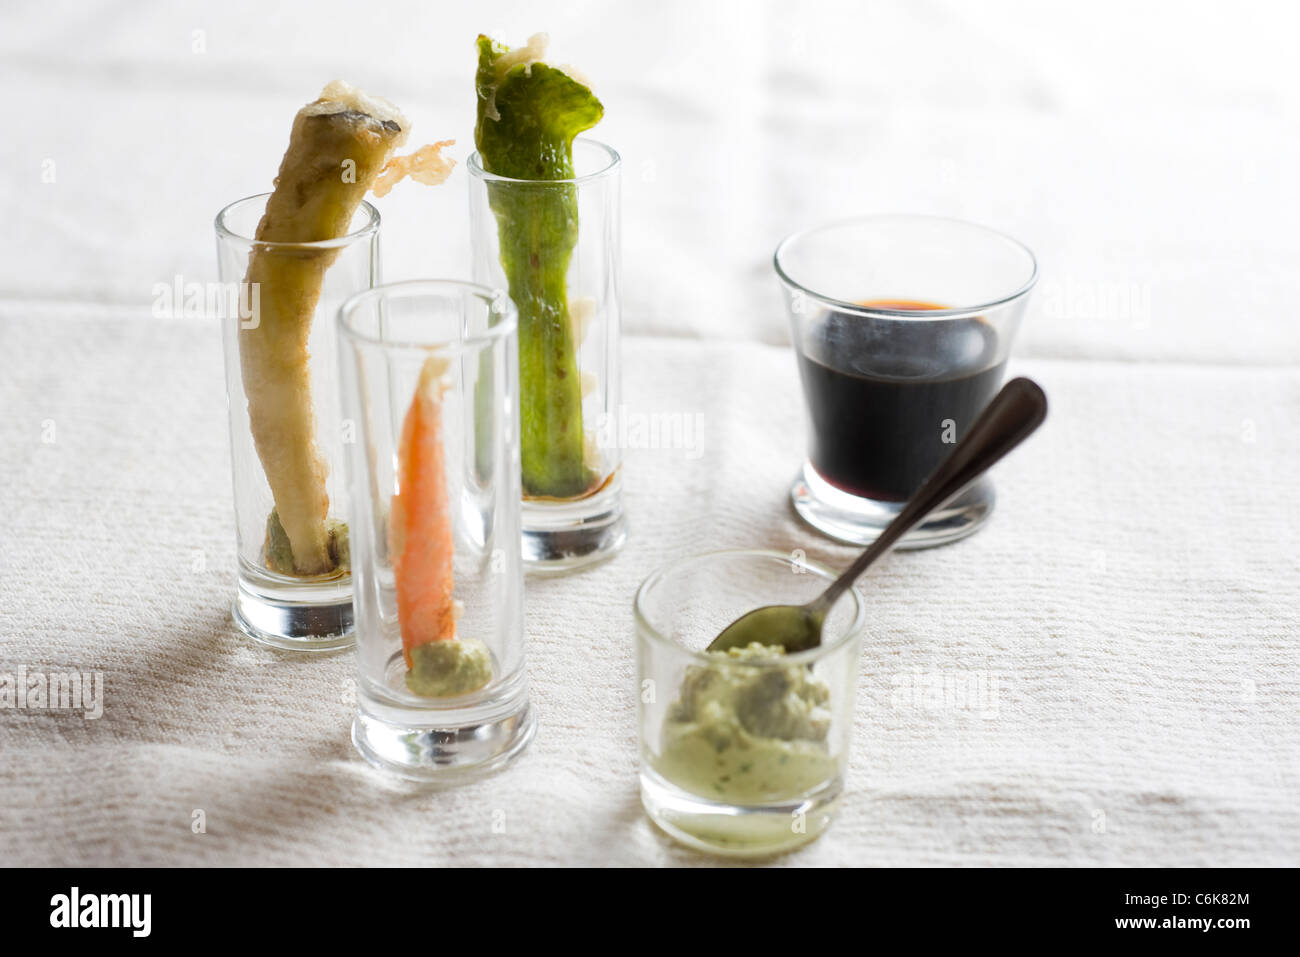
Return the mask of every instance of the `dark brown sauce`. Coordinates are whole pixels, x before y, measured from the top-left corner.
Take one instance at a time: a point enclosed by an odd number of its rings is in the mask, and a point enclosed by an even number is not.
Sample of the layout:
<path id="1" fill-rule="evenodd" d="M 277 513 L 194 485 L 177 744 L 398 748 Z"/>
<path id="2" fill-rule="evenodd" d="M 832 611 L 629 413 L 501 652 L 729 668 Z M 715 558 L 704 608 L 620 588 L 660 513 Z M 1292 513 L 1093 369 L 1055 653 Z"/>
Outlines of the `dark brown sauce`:
<path id="1" fill-rule="evenodd" d="M 998 360 L 997 332 L 980 317 L 935 320 L 877 319 L 832 312 L 805 345 L 810 354 L 798 351 L 799 368 L 811 421 L 810 461 L 825 481 L 850 494 L 886 501 L 902 501 L 911 496 L 944 458 L 999 389 L 1006 360 Z M 947 308 L 938 304 L 909 300 L 869 300 L 860 306 L 895 311 L 927 311 Z"/>

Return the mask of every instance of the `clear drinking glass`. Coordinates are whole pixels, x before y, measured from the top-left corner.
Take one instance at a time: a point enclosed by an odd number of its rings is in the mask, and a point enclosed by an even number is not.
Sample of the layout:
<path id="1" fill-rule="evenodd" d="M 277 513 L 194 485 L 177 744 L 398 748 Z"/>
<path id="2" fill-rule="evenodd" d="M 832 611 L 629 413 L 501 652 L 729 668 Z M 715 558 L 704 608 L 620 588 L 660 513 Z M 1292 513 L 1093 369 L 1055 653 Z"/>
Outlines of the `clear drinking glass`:
<path id="1" fill-rule="evenodd" d="M 794 507 L 807 523 L 833 538 L 860 545 L 872 542 L 958 441 L 1002 385 L 1007 358 L 1037 276 L 1035 257 L 1024 245 L 993 230 L 960 221 L 922 216 L 871 216 L 822 226 L 787 237 L 776 249 L 775 266 L 785 294 L 804 394 L 810 440 L 807 458 L 791 490 Z M 916 548 L 952 542 L 973 532 L 990 516 L 995 499 L 992 485 L 985 476 L 902 538 L 899 548 Z"/>
<path id="2" fill-rule="evenodd" d="M 344 443 L 351 497 L 352 557 L 355 586 L 358 705 L 352 740 L 370 763 L 412 780 L 441 780 L 458 772 L 496 768 L 524 749 L 534 730 L 525 666 L 520 525 L 520 491 L 515 310 L 505 294 L 467 282 L 432 280 L 391 284 L 354 296 L 339 310 L 339 355 L 346 423 L 353 428 Z"/>
<path id="3" fill-rule="evenodd" d="M 270 193 L 233 202 L 216 216 L 218 262 L 221 282 L 234 293 L 240 308 L 226 310 L 222 320 L 230 426 L 238 561 L 234 619 L 241 630 L 256 640 L 283 649 L 329 652 L 352 643 L 353 618 L 344 486 L 340 475 L 341 447 L 334 317 L 344 299 L 375 284 L 379 271 L 380 214 L 364 201 L 354 216 L 349 234 L 335 240 L 302 243 L 256 242 L 253 237 Z M 255 440 L 249 390 L 255 398 L 259 440 Z M 287 531 L 291 526 L 304 547 L 295 549 Z M 293 513 L 287 524 L 279 520 L 284 509 Z M 267 475 L 275 474 L 275 491 Z"/>
<path id="4" fill-rule="evenodd" d="M 771 551 L 722 551 L 679 560 L 648 576 L 635 597 L 641 799 L 650 818 L 674 838 L 696 848 L 737 856 L 778 853 L 814 839 L 827 829 L 837 810 L 848 756 L 865 611 L 857 591 L 849 589 L 828 614 L 819 648 L 790 655 L 747 657 L 709 655 L 702 650 L 735 618 L 763 604 L 809 602 L 836 577 L 824 567 Z"/>
<path id="5" fill-rule="evenodd" d="M 627 539 L 621 496 L 621 456 L 615 424 L 620 393 L 619 328 L 620 158 L 612 148 L 591 140 L 577 139 L 573 148 L 574 179 L 548 181 L 511 179 L 487 172 L 477 151 L 469 157 L 473 278 L 484 285 L 508 290 L 519 312 L 521 439 L 524 502 L 522 552 L 530 568 L 573 568 L 613 554 Z"/>

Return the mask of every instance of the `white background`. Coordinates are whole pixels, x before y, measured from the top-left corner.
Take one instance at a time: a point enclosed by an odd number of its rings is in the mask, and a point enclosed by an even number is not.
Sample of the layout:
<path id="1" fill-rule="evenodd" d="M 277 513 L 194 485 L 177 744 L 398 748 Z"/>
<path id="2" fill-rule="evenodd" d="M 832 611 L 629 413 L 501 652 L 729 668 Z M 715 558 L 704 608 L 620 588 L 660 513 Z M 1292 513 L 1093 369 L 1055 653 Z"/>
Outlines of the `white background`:
<path id="1" fill-rule="evenodd" d="M 1300 336 L 1282 310 L 1298 298 L 1300 124 L 1292 13 L 1284 3 L 1156 3 L 449 3 L 6 3 L 0 73 L 23 119 L 3 140 L 4 296 L 142 304 L 154 282 L 213 273 L 209 220 L 230 199 L 271 188 L 293 112 L 336 75 L 397 102 L 414 122 L 413 143 L 455 137 L 460 160 L 472 149 L 474 36 L 482 29 L 515 44 L 545 28 L 557 62 L 573 62 L 591 77 L 608 113 L 594 134 L 617 146 L 625 160 L 625 294 L 628 331 L 786 341 L 767 263 L 781 235 L 831 216 L 896 209 L 964 217 L 1011 232 L 1039 253 L 1044 281 L 1022 345 L 1024 355 L 1279 363 L 1300 360 Z M 386 219 L 388 278 L 461 273 L 467 268 L 464 168 L 441 190 L 408 184 L 379 205 Z M 56 184 L 41 182 L 46 160 L 55 162 Z"/>

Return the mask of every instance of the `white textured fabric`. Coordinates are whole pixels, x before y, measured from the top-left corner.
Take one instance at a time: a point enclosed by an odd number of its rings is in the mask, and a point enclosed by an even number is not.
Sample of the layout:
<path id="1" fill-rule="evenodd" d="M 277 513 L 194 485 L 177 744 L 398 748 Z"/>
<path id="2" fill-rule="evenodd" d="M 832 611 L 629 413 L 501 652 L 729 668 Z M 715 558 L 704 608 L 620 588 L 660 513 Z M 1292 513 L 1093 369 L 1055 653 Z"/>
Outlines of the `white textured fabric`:
<path id="1" fill-rule="evenodd" d="M 1053 408 L 1044 430 L 998 469 L 999 511 L 980 534 L 947 548 L 889 556 L 863 585 L 873 615 L 862 660 L 847 801 L 829 835 L 780 861 L 790 864 L 1300 864 L 1300 518 L 1295 503 L 1300 333 L 1285 309 L 1300 299 L 1297 92 L 1288 38 L 1264 5 L 1195 10 L 1116 3 L 1049 11 L 1034 3 L 963 5 L 936 5 L 653 4 L 477 4 L 471 12 L 415 1 L 368 12 L 359 44 L 354 5 L 316 2 L 268 19 L 266 4 L 6 6 L 0 40 L 0 81 L 23 94 L 23 136 L 0 143 L 0 199 L 8 215 L 0 249 L 0 671 L 103 671 L 104 717 L 33 709 L 0 711 L 0 860 L 26 864 L 697 864 L 714 860 L 677 847 L 648 824 L 637 800 L 631 601 L 636 584 L 658 564 L 687 553 L 725 545 L 797 549 L 836 565 L 853 554 L 800 526 L 784 498 L 803 445 L 799 394 L 768 259 L 781 234 L 830 215 L 907 209 L 973 218 L 1012 231 L 1040 253 L 1043 277 L 1012 366 L 1046 386 Z M 413 143 L 456 136 L 461 159 L 472 141 L 471 39 L 482 28 L 516 43 L 538 28 L 596 80 L 609 112 L 599 132 L 625 156 L 625 398 L 630 412 L 702 414 L 702 452 L 631 450 L 626 469 L 632 536 L 625 552 L 598 569 L 528 582 L 529 664 L 540 732 L 524 756 L 503 773 L 458 789 L 419 794 L 385 786 L 349 745 L 351 656 L 304 659 L 254 648 L 231 628 L 233 529 L 219 336 L 212 320 L 152 317 L 153 284 L 215 278 L 210 219 L 224 202 L 269 187 L 293 111 L 336 74 L 393 99 L 417 122 Z M 442 188 L 404 185 L 381 203 L 388 277 L 466 272 L 464 172 Z M 979 680 L 978 706 L 943 689 Z"/>
<path id="2" fill-rule="evenodd" d="M 541 728 L 529 752 L 505 773 L 461 789 L 421 797 L 385 792 L 348 743 L 350 657 L 305 660 L 252 648 L 230 625 L 232 536 L 218 336 L 212 323 L 66 315 L 6 315 L 0 350 L 11 362 L 3 390 L 7 532 L 3 573 L 6 664 L 105 672 L 104 717 L 32 711 L 0 715 L 6 781 L 0 792 L 0 849 L 9 861 L 182 862 L 630 863 L 696 860 L 658 836 L 638 812 L 630 597 L 643 575 L 673 556 L 720 546 L 806 547 L 812 557 L 843 564 L 851 551 L 821 542 L 793 519 L 783 496 L 800 451 L 795 372 L 787 350 L 760 344 L 629 340 L 628 409 L 703 413 L 702 458 L 679 451 L 633 450 L 626 465 L 632 541 L 616 560 L 578 575 L 528 580 L 530 667 Z M 1282 512 L 1300 456 L 1281 414 L 1300 400 L 1300 376 L 1293 372 L 1149 367 L 1137 386 L 1130 365 L 1032 360 L 1021 363 L 1054 397 L 1050 424 L 997 473 L 1002 503 L 989 527 L 957 546 L 889 557 L 865 583 L 872 616 L 862 666 L 847 804 L 832 833 L 790 860 L 823 863 L 1287 863 L 1300 849 L 1295 790 L 1298 672 L 1294 512 Z M 995 694 L 972 708 L 934 698 L 924 681 L 985 677 Z M 79 375 L 54 379 L 48 370 L 71 358 Z M 208 833 L 190 833 L 193 809 L 206 811 Z M 1256 421 L 1254 443 L 1242 442 L 1244 420 Z M 55 442 L 41 442 L 44 421 L 56 423 Z M 505 813 L 506 834 L 492 831 L 495 811 Z"/>

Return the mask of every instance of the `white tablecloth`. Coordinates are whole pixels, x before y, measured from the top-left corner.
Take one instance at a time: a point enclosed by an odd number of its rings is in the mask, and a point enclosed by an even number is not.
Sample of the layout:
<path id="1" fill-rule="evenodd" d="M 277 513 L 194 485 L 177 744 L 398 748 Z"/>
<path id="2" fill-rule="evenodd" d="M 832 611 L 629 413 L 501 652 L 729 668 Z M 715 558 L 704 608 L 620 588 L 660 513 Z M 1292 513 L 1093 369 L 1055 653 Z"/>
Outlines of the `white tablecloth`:
<path id="1" fill-rule="evenodd" d="M 1048 426 L 997 470 L 999 511 L 979 535 L 948 548 L 889 556 L 862 586 L 870 604 L 845 810 L 827 837 L 781 860 L 790 864 L 1294 864 L 1300 861 L 1300 610 L 1297 412 L 1300 408 L 1300 333 L 1286 309 L 1300 297 L 1298 95 L 1286 36 L 1266 8 L 1095 4 L 1067 12 L 1030 3 L 968 6 L 948 0 L 936 6 L 724 4 L 510 4 L 453 12 L 428 3 L 384 4 L 357 29 L 352 4 L 301 4 L 276 15 L 254 2 L 143 8 L 126 2 L 5 7 L 0 78 L 22 101 L 20 133 L 0 143 L 4 273 L 0 276 L 0 671 L 103 671 L 103 718 L 33 708 L 0 710 L 0 860 L 30 864 L 709 864 L 668 841 L 645 820 L 637 798 L 630 599 L 638 581 L 661 562 L 724 545 L 797 549 L 836 565 L 853 554 L 800 526 L 784 498 L 803 446 L 799 392 L 768 258 L 781 234 L 834 214 L 910 210 L 968 217 L 1015 233 L 1039 252 L 1043 275 L 1012 369 L 1039 379 L 1053 400 Z M 305 659 L 255 648 L 231 628 L 233 529 L 220 345 L 213 319 L 153 316 L 154 284 L 215 279 L 210 219 L 224 202 L 269 187 L 293 111 L 336 74 L 398 101 L 416 121 L 415 141 L 456 137 L 462 159 L 472 139 L 472 37 L 483 28 L 514 42 L 548 28 L 558 58 L 592 75 L 609 111 L 599 130 L 625 157 L 625 399 L 630 412 L 702 414 L 702 452 L 632 449 L 625 468 L 633 537 L 615 560 L 577 575 L 528 580 L 529 667 L 541 729 L 526 755 L 504 772 L 459 789 L 420 793 L 388 786 L 351 751 L 350 656 Z M 464 171 L 436 190 L 407 184 L 382 202 L 387 277 L 466 273 Z M 977 707 L 943 696 L 944 681 L 996 690 Z"/>

